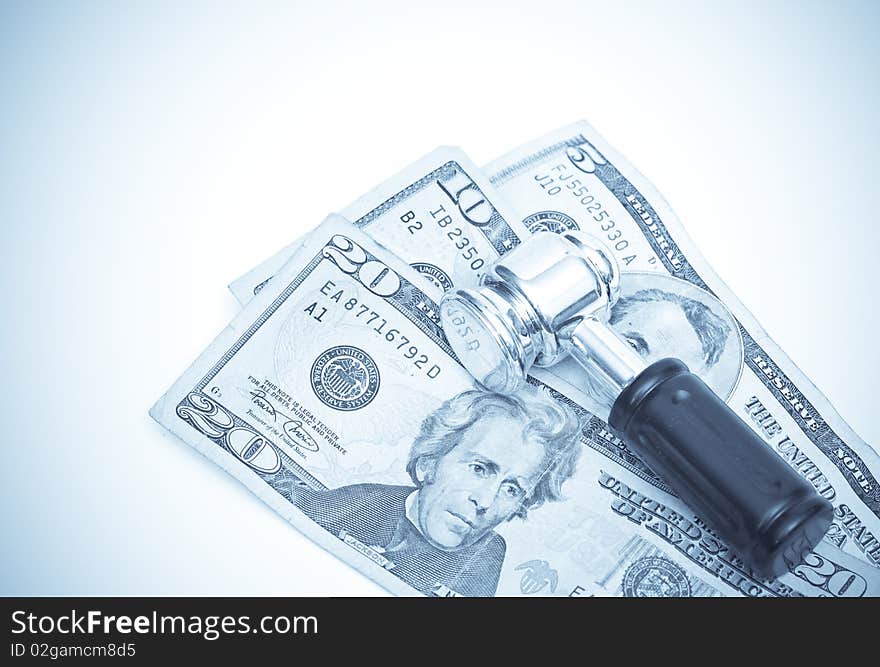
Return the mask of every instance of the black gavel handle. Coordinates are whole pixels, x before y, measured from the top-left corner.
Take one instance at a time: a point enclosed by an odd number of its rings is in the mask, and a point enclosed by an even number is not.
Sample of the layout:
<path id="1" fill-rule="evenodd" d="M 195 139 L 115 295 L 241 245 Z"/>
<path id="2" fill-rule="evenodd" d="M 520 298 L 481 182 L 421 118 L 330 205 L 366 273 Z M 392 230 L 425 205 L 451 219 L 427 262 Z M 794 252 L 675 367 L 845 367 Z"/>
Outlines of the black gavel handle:
<path id="1" fill-rule="evenodd" d="M 833 506 L 778 455 L 699 378 L 677 359 L 663 359 L 652 364 L 638 375 L 615 400 L 609 419 L 610 426 L 719 536 L 759 574 L 771 578 L 781 575 L 801 561 L 823 537 L 832 520 Z"/>

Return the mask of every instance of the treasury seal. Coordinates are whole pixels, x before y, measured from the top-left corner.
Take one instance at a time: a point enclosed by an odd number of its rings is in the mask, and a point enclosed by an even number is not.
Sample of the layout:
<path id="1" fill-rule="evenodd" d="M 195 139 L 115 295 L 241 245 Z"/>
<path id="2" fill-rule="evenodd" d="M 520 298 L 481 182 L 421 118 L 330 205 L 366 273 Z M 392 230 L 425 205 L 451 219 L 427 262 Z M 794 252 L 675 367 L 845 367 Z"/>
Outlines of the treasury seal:
<path id="1" fill-rule="evenodd" d="M 310 375 L 313 391 L 322 402 L 334 409 L 342 411 L 351 411 L 360 409 L 370 403 L 377 394 L 380 383 L 380 377 L 377 365 L 368 354 L 356 347 L 343 345 L 331 348 L 322 353 L 314 362 Z"/>
<path id="2" fill-rule="evenodd" d="M 541 231 L 550 231 L 557 234 L 567 231 L 578 231 L 580 228 L 576 221 L 566 214 L 561 212 L 548 210 L 535 213 L 525 218 L 523 222 L 530 232 L 535 233 Z"/>
<path id="3" fill-rule="evenodd" d="M 624 596 L 629 597 L 690 597 L 691 593 L 690 583 L 684 570 L 674 562 L 663 557 L 651 556 L 646 556 L 633 563 L 625 572 L 622 585 Z"/>
<path id="4" fill-rule="evenodd" d="M 439 268 L 430 263 L 411 263 L 411 267 L 419 273 L 427 278 L 437 287 L 445 291 L 451 288 L 453 284 L 451 280 L 447 274 Z"/>

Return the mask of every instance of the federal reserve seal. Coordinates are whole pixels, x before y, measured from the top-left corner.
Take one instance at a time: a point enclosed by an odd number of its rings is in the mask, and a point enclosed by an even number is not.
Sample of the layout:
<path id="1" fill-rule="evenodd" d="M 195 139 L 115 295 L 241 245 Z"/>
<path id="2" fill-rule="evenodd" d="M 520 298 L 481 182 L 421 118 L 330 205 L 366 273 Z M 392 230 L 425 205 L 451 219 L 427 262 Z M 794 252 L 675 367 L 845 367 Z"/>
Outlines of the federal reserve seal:
<path id="1" fill-rule="evenodd" d="M 525 218 L 523 222 L 532 234 L 541 231 L 549 231 L 557 234 L 567 231 L 577 231 L 581 228 L 574 219 L 562 212 L 548 210 L 535 213 Z"/>
<path id="2" fill-rule="evenodd" d="M 376 395 L 380 384 L 379 370 L 375 362 L 368 354 L 356 347 L 343 345 L 331 348 L 322 353 L 315 361 L 311 370 L 311 384 L 314 392 L 321 401 L 332 408 L 342 411 L 349 411 L 361 409 L 371 402 Z"/>
<path id="3" fill-rule="evenodd" d="M 622 585 L 624 596 L 629 597 L 690 597 L 691 593 L 690 583 L 684 570 L 674 562 L 665 558 L 656 556 L 646 556 L 633 563 L 625 572 Z"/>
<path id="4" fill-rule="evenodd" d="M 420 262 L 411 264 L 411 267 L 419 273 L 427 278 L 436 286 L 444 291 L 449 290 L 453 285 L 452 281 L 446 273 L 439 268 L 431 264 Z"/>

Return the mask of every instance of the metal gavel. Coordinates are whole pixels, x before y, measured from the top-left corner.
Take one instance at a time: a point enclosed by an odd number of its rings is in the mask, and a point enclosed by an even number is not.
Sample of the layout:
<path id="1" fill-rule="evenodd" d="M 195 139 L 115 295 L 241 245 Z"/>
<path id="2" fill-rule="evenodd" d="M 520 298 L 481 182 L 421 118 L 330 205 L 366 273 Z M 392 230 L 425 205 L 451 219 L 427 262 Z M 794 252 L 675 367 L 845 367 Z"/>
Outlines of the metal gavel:
<path id="1" fill-rule="evenodd" d="M 537 233 L 490 266 L 477 288 L 450 290 L 441 301 L 441 319 L 447 339 L 464 366 L 486 390 L 508 393 L 521 387 L 531 366 L 550 366 L 569 354 L 598 382 L 607 387 L 615 398 L 606 417 L 609 425 L 634 453 L 641 457 L 718 535 L 760 575 L 775 578 L 798 564 L 823 537 L 832 520 L 833 506 L 780 457 L 701 380 L 679 359 L 665 358 L 649 365 L 606 324 L 620 289 L 621 272 L 610 251 L 592 237 L 578 232 L 556 233 Z"/>

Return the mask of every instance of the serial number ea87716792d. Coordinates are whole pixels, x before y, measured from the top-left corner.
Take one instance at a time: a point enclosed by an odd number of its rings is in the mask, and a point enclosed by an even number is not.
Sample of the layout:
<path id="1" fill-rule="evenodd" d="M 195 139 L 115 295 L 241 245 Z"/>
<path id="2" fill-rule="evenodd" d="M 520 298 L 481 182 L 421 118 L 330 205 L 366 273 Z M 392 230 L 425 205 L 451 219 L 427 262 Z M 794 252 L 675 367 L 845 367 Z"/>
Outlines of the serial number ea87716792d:
<path id="1" fill-rule="evenodd" d="M 328 298 L 323 302 L 329 302 L 336 305 L 320 306 L 316 301 L 303 310 L 316 321 L 324 323 L 323 317 L 331 307 L 341 308 L 350 313 L 352 318 L 359 321 L 376 333 L 387 343 L 395 347 L 405 359 L 411 360 L 414 367 L 424 371 L 429 378 L 434 379 L 439 376 L 441 369 L 437 364 L 429 364 L 430 360 L 427 354 L 421 353 L 417 345 L 413 344 L 411 338 L 397 328 L 388 326 L 389 321 L 374 309 L 360 301 L 357 297 L 346 297 L 345 290 L 337 287 L 333 281 L 327 280 L 320 290 L 321 294 Z"/>

